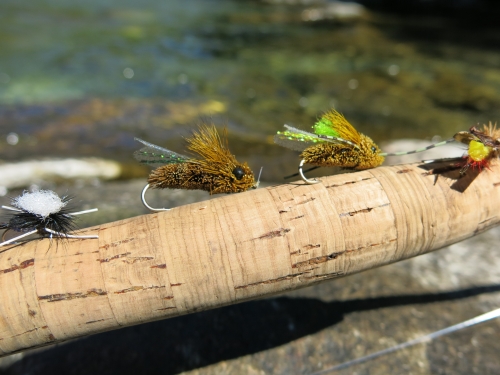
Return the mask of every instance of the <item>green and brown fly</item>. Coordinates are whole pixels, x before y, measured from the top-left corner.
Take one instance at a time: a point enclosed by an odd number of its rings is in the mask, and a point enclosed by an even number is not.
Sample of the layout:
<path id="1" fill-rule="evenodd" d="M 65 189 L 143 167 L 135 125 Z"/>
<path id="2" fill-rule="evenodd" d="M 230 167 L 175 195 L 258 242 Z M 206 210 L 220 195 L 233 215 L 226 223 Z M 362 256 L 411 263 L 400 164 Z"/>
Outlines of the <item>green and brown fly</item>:
<path id="1" fill-rule="evenodd" d="M 258 187 L 259 181 L 255 182 L 253 173 L 247 164 L 238 162 L 233 154 L 229 150 L 227 138 L 227 131 L 225 127 L 220 137 L 215 125 L 201 124 L 198 132 L 194 131 L 192 137 L 186 139 L 188 144 L 187 148 L 193 155 L 192 157 L 183 155 L 137 138 L 134 138 L 145 146 L 133 154 L 139 162 L 158 167 L 149 174 L 148 183 L 144 188 L 141 195 L 143 204 L 152 211 L 163 211 L 169 209 L 152 207 L 146 202 L 145 193 L 150 188 L 161 189 L 165 188 L 178 189 L 201 190 L 207 191 L 211 194 L 243 192 L 249 189 Z"/>
<path id="2" fill-rule="evenodd" d="M 322 115 L 320 119 L 313 125 L 313 133 L 285 125 L 286 130 L 276 134 L 274 138 L 276 144 L 301 152 L 301 161 L 297 172 L 303 180 L 310 185 L 319 181 L 307 179 L 303 172 L 303 164 L 315 165 L 310 170 L 320 167 L 340 167 L 344 169 L 363 170 L 377 167 L 383 163 L 385 156 L 396 156 L 422 152 L 454 141 L 454 138 L 412 151 L 393 153 L 382 153 L 377 144 L 369 137 L 359 132 L 347 121 L 343 115 L 335 110 L 330 110 Z"/>

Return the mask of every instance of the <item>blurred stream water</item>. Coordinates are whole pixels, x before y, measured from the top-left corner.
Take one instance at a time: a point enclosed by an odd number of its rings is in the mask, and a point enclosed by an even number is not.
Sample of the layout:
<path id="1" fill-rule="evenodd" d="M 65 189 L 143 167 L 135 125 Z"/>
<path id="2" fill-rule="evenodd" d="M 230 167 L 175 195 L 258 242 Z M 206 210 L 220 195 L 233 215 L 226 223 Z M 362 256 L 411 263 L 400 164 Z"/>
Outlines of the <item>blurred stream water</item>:
<path id="1" fill-rule="evenodd" d="M 435 136 L 446 138 L 475 124 L 500 119 L 500 53 L 492 29 L 465 28 L 449 20 L 375 13 L 355 4 L 316 1 L 308 5 L 273 4 L 254 1 L 203 0 L 172 1 L 146 0 L 140 3 L 116 0 L 76 2 L 61 0 L 4 0 L 1 5 L 0 24 L 0 160 L 17 161 L 29 158 L 98 156 L 132 164 L 131 152 L 137 147 L 132 138 L 136 136 L 182 151 L 180 140 L 203 119 L 229 126 L 231 150 L 255 169 L 265 165 L 263 180 L 278 181 L 296 166 L 296 153 L 272 145 L 272 136 L 285 122 L 308 129 L 320 113 L 335 105 L 357 128 L 379 143 L 401 138 L 431 139 Z M 16 146 L 8 143 L 8 134 L 18 136 Z"/>

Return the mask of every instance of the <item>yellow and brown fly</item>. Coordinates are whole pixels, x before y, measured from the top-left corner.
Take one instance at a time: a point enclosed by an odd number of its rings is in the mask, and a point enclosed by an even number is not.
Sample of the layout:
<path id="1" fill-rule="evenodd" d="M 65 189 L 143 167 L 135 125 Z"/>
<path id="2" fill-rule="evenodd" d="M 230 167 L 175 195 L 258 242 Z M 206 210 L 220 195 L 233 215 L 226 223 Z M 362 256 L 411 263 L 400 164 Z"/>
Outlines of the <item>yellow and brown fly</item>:
<path id="1" fill-rule="evenodd" d="M 145 199 L 145 194 L 148 188 L 163 188 L 201 190 L 207 191 L 212 194 L 244 192 L 249 189 L 258 187 L 259 181 L 255 182 L 253 173 L 246 163 L 239 163 L 228 148 L 227 131 L 224 127 L 221 138 L 218 133 L 215 125 L 201 124 L 198 132 L 194 131 L 192 137 L 186 139 L 188 150 L 195 154 L 198 158 L 186 156 L 139 139 L 134 138 L 145 146 L 134 153 L 134 157 L 142 163 L 158 167 L 149 174 L 148 183 L 142 191 L 142 200 L 145 206 L 154 211 L 162 211 L 168 209 L 156 209 L 149 206 Z"/>
<path id="2" fill-rule="evenodd" d="M 500 154 L 500 129 L 496 129 L 496 124 L 494 125 L 490 122 L 488 125 L 484 124 L 482 130 L 481 130 L 474 126 L 467 131 L 458 132 L 454 135 L 454 139 L 469 146 L 467 152 L 464 156 L 466 162 L 460 171 L 460 175 L 463 176 L 469 168 L 478 169 L 479 172 L 486 167 L 488 170 L 491 163 L 497 160 Z"/>
<path id="3" fill-rule="evenodd" d="M 473 126 L 467 131 L 460 131 L 454 135 L 453 140 L 467 145 L 467 149 L 462 157 L 432 160 L 427 160 L 419 167 L 428 171 L 426 175 L 444 176 L 456 180 L 450 187 L 454 190 L 464 192 L 468 187 L 479 175 L 483 169 L 488 169 L 497 162 L 500 155 L 500 131 L 490 121 L 489 125 L 484 125 L 482 129 L 477 126 Z"/>

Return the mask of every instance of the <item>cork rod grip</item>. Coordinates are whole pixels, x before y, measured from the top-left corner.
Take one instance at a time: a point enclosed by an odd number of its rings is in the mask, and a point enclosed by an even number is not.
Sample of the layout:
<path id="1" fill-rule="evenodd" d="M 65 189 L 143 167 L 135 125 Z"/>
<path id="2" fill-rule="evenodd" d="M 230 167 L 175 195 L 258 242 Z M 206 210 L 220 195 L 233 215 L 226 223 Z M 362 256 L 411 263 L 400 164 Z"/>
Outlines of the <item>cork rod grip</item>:
<path id="1" fill-rule="evenodd" d="M 451 189 L 454 180 L 441 176 L 431 175 L 416 164 L 409 164 L 325 177 L 317 185 L 305 185 L 300 182 L 258 189 L 250 192 L 228 195 L 162 212 L 145 215 L 86 229 L 84 234 L 99 233 L 99 239 L 73 240 L 55 244 L 46 239 L 13 246 L 0 253 L 0 356 L 10 353 L 122 327 L 199 311 L 283 292 L 395 262 L 444 247 L 472 236 L 498 224 L 500 220 L 500 175 L 497 165 L 480 173 L 464 192 Z"/>

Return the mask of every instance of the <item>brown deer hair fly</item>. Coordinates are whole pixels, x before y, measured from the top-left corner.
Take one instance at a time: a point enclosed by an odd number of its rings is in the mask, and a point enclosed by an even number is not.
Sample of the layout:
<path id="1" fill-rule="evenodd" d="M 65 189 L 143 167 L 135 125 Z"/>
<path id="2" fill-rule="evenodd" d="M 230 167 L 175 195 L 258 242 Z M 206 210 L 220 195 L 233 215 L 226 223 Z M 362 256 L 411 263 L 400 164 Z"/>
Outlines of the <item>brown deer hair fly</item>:
<path id="1" fill-rule="evenodd" d="M 150 173 L 147 184 L 142 193 L 142 200 L 145 206 L 154 211 L 161 211 L 167 209 L 156 209 L 149 206 L 145 199 L 145 193 L 148 188 L 171 188 L 207 191 L 211 194 L 230 193 L 242 192 L 259 185 L 254 179 L 254 174 L 247 164 L 238 162 L 229 149 L 228 144 L 226 127 L 220 137 L 214 125 L 201 124 L 198 132 L 194 131 L 192 137 L 186 139 L 188 144 L 187 149 L 198 157 L 186 156 L 136 138 L 135 139 L 146 146 L 134 153 L 135 158 L 141 163 L 159 166 Z"/>

